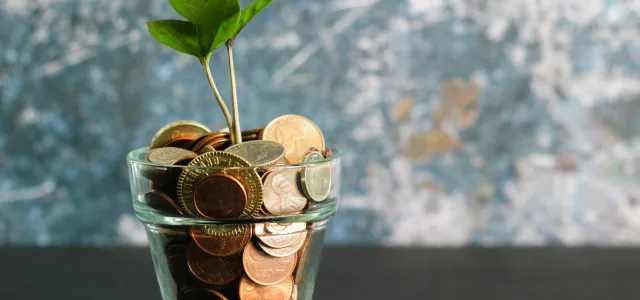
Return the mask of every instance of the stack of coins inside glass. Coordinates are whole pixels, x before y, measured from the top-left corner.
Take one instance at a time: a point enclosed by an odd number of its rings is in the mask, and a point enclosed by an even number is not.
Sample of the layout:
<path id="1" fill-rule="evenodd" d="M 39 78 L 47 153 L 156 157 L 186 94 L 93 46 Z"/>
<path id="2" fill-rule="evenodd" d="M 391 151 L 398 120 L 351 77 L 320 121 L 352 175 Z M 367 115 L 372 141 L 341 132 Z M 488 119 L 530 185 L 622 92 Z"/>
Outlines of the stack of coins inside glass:
<path id="1" fill-rule="evenodd" d="M 332 154 L 325 146 L 323 134 L 314 123 L 302 116 L 286 115 L 273 120 L 264 128 L 242 131 L 242 143 L 233 144 L 229 132 L 212 132 L 203 124 L 193 121 L 178 121 L 163 127 L 153 138 L 145 160 L 156 165 L 189 166 L 185 168 L 142 168 L 141 173 L 151 181 L 151 189 L 144 197 L 144 202 L 157 213 L 207 220 L 255 220 L 266 217 L 290 216 L 302 213 L 327 200 L 332 189 L 333 165 L 325 163 Z M 165 235 L 164 248 L 170 275 L 175 281 L 176 299 L 298 299 L 297 277 L 303 276 L 304 268 L 298 266 L 303 264 L 313 229 L 305 222 L 271 223 L 243 222 L 218 224 L 205 222 L 199 225 L 158 228 Z"/>

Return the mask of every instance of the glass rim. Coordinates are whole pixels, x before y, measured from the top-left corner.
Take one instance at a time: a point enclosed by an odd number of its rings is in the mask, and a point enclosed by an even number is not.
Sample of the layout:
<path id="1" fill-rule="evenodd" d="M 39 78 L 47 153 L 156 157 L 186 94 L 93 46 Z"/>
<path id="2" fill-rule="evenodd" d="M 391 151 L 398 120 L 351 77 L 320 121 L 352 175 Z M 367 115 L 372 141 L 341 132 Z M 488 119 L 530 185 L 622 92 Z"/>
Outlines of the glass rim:
<path id="1" fill-rule="evenodd" d="M 192 169 L 205 169 L 210 170 L 214 169 L 227 170 L 242 170 L 259 168 L 264 169 L 298 169 L 307 167 L 324 165 L 333 163 L 340 162 L 342 158 L 342 151 L 337 148 L 331 148 L 332 152 L 332 157 L 321 160 L 311 162 L 301 163 L 282 165 L 260 166 L 236 167 L 197 166 L 187 166 L 168 164 L 153 163 L 145 160 L 146 154 L 149 150 L 149 147 L 143 147 L 133 150 L 127 154 L 127 161 L 129 164 L 157 168 L 169 168 Z"/>

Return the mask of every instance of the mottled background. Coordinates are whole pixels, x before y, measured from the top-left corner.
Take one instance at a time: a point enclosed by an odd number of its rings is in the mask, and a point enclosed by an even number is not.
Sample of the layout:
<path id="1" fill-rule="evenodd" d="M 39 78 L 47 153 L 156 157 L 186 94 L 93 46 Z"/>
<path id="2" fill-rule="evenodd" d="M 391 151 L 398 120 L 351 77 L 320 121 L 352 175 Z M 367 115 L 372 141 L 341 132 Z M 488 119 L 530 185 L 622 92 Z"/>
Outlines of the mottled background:
<path id="1" fill-rule="evenodd" d="M 278 115 L 292 112 L 310 117 L 323 129 L 329 143 L 345 151 L 341 210 L 329 227 L 329 243 L 360 243 L 440 245 L 521 245 L 640 244 L 640 158 L 640 48 L 640 0 L 279 0 L 243 31 L 235 49 L 244 128 L 260 127 Z M 192 118 L 218 128 L 225 126 L 197 60 L 157 44 L 146 33 L 146 20 L 176 16 L 165 0 L 0 0 L 0 244 L 109 244 L 146 242 L 141 226 L 133 217 L 124 158 L 129 150 L 146 145 L 156 130 L 170 121 Z M 213 56 L 214 76 L 226 86 L 226 55 L 221 52 Z"/>

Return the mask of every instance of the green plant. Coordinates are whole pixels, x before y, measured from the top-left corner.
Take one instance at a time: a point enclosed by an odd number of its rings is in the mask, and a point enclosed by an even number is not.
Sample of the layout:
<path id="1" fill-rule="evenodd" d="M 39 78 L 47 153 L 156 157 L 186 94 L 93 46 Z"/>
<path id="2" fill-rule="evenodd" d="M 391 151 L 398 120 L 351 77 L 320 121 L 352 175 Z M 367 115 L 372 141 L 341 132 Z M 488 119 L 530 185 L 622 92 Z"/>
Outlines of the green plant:
<path id="1" fill-rule="evenodd" d="M 168 0 L 176 12 L 177 12 L 187 20 L 155 20 L 147 23 L 148 30 L 151 36 L 161 43 L 180 52 L 197 57 L 204 68 L 209 83 L 216 99 L 223 113 L 231 134 L 233 144 L 241 143 L 242 141 L 238 108 L 237 92 L 233 56 L 233 44 L 235 39 L 241 31 L 253 18 L 275 0 L 256 0 L 242 10 L 239 0 Z M 225 44 L 227 50 L 230 78 L 232 105 L 232 116 L 221 96 L 210 71 L 210 57 L 212 53 Z"/>

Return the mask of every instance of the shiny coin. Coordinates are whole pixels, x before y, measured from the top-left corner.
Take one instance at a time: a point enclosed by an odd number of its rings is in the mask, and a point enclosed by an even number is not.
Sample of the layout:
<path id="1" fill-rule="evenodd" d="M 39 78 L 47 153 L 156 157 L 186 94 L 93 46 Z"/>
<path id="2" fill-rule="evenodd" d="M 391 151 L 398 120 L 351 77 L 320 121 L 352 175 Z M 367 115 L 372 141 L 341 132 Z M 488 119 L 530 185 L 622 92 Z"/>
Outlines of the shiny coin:
<path id="1" fill-rule="evenodd" d="M 259 239 L 261 243 L 273 248 L 282 248 L 290 246 L 298 241 L 300 237 L 307 234 L 306 229 L 306 223 L 293 223 L 280 230 L 275 233 L 270 233 L 265 231 L 265 223 L 255 223 L 254 226 L 254 235 Z"/>
<path id="2" fill-rule="evenodd" d="M 242 257 L 239 255 L 234 255 L 222 257 L 218 256 L 212 256 L 201 250 L 194 242 L 188 245 L 187 256 L 187 263 L 189 268 L 194 276 L 203 282 L 214 285 L 223 285 L 231 283 L 238 279 L 242 274 Z"/>
<path id="3" fill-rule="evenodd" d="M 243 276 L 240 281 L 239 288 L 240 300 L 261 300 L 265 299 L 272 300 L 289 300 L 294 291 L 293 277 L 290 276 L 280 283 L 270 286 L 260 285 L 254 282 L 246 276 Z"/>
<path id="4" fill-rule="evenodd" d="M 284 169 L 268 174 L 264 179 L 263 193 L 264 195 L 264 208 L 270 213 L 277 216 L 282 215 L 286 215 L 300 212 L 307 204 L 307 200 L 299 190 L 296 183 L 297 181 L 297 173 L 296 169 Z"/>
<path id="5" fill-rule="evenodd" d="M 285 257 L 297 252 L 299 251 L 304 244 L 306 240 L 307 233 L 308 232 L 304 231 L 299 234 L 298 240 L 291 245 L 283 248 L 273 248 L 268 246 L 261 242 L 259 244 L 262 250 L 268 254 L 275 257 Z"/>
<path id="6" fill-rule="evenodd" d="M 178 294 L 178 299 L 183 300 L 229 300 L 223 295 L 218 291 L 208 288 L 183 288 Z"/>
<path id="7" fill-rule="evenodd" d="M 245 142 L 231 146 L 224 151 L 236 154 L 248 161 L 253 166 L 267 166 L 275 164 L 285 156 L 285 150 L 283 146 L 277 142 L 262 140 L 258 140 L 252 141 Z"/>
<path id="8" fill-rule="evenodd" d="M 196 186 L 194 193 L 194 202 L 196 209 L 200 215 L 210 218 L 231 218 L 240 216 L 246 207 L 247 197 L 245 190 L 241 182 L 232 176 L 224 174 L 213 174 L 200 180 Z"/>
<path id="9" fill-rule="evenodd" d="M 144 195 L 144 200 L 146 204 L 150 207 L 154 209 L 165 213 L 174 214 L 182 214 L 182 210 L 180 206 L 170 197 L 166 194 L 156 190 L 152 190 Z"/>
<path id="10" fill-rule="evenodd" d="M 283 145 L 286 151 L 286 157 L 288 161 L 294 164 L 301 163 L 303 158 L 309 148 L 314 147 L 318 149 L 324 149 L 324 138 L 319 128 L 310 120 L 298 115 L 284 115 L 273 120 L 263 130 L 260 138 L 263 140 L 268 140 L 277 142 Z"/>
<path id="11" fill-rule="evenodd" d="M 265 227 L 266 231 L 267 232 L 275 234 L 282 232 L 288 228 L 293 223 L 265 223 Z M 303 230 L 302 223 L 299 223 L 295 226 L 300 226 L 300 230 Z"/>
<path id="12" fill-rule="evenodd" d="M 294 284 L 293 288 L 293 292 L 290 298 L 290 300 L 297 300 L 298 298 L 298 289 L 297 285 Z"/>
<path id="13" fill-rule="evenodd" d="M 196 121 L 186 120 L 182 120 L 171 123 L 160 129 L 153 138 L 149 149 L 152 149 L 162 147 L 176 140 L 193 140 L 202 135 L 211 132 L 209 128 L 203 124 Z"/>
<path id="14" fill-rule="evenodd" d="M 331 166 L 327 163 L 307 165 L 301 173 L 301 183 L 304 193 L 311 199 L 317 202 L 325 201 L 329 196 L 331 185 Z M 323 155 L 318 152 L 312 152 L 305 156 L 303 163 L 309 163 L 318 162 L 324 160 Z"/>
<path id="15" fill-rule="evenodd" d="M 245 230 L 241 233 L 237 235 L 223 236 L 208 235 L 203 227 L 204 226 L 190 226 L 190 234 L 197 245 L 204 251 L 213 256 L 228 256 L 236 254 L 243 250 L 246 245 L 250 240 L 252 235 L 252 231 L 250 226 L 244 226 Z"/>
<path id="16" fill-rule="evenodd" d="M 297 259 L 297 258 L 295 253 L 286 257 L 273 257 L 268 255 L 256 247 L 253 243 L 249 243 L 244 251 L 242 260 L 247 276 L 256 283 L 263 285 L 274 285 L 284 281 L 292 275 Z"/>
<path id="17" fill-rule="evenodd" d="M 215 174 L 224 174 L 232 176 L 239 181 L 244 188 L 247 200 L 243 211 L 238 218 L 248 218 L 255 217 L 260 211 L 263 199 L 261 179 L 254 169 L 249 168 L 250 164 L 240 157 L 234 154 L 220 151 L 203 154 L 194 159 L 188 166 L 208 167 L 212 168 L 185 168 L 178 180 L 178 199 L 185 212 L 195 216 L 203 216 L 196 207 L 195 200 L 195 192 L 199 182 L 203 179 Z"/>
<path id="18" fill-rule="evenodd" d="M 191 151 L 173 147 L 162 147 L 149 150 L 146 156 L 146 160 L 155 164 L 163 164 L 172 165 L 179 161 L 184 160 L 190 158 L 192 159 L 198 156 L 196 153 Z"/>
<path id="19" fill-rule="evenodd" d="M 332 155 L 332 150 L 331 148 L 327 148 L 325 151 L 325 158 L 329 158 L 332 157 L 333 153 Z"/>

